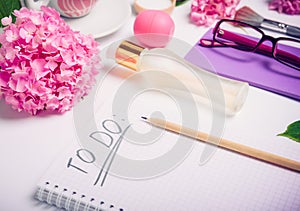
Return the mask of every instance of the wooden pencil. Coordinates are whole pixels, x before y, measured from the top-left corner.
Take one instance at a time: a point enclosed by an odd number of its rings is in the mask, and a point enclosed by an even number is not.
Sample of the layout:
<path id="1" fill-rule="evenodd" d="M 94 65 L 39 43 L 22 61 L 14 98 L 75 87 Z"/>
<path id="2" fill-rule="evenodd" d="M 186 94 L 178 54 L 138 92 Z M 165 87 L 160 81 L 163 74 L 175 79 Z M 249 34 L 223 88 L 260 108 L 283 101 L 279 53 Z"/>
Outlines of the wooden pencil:
<path id="1" fill-rule="evenodd" d="M 221 138 L 210 136 L 208 134 L 188 128 L 186 128 L 180 125 L 162 120 L 161 119 L 153 118 L 142 117 L 142 119 L 150 124 L 155 126 L 161 128 L 174 132 L 178 134 L 181 134 L 194 139 L 200 141 L 221 147 L 222 148 L 228 150 L 259 160 L 278 166 L 291 170 L 298 172 L 300 172 L 300 162 L 293 160 L 280 156 L 267 152 L 234 142 Z"/>

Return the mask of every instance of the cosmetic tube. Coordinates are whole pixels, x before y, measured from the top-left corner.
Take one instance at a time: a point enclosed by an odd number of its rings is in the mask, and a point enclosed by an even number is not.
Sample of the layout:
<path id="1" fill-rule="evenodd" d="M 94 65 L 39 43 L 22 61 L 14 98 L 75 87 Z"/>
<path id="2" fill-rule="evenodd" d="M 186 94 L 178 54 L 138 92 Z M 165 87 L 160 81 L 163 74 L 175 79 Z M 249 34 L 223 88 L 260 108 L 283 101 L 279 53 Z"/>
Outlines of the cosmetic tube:
<path id="1" fill-rule="evenodd" d="M 115 59 L 117 63 L 136 71 L 161 71 L 171 75 L 169 76 L 177 78 L 179 82 L 184 84 L 184 89 L 166 76 L 165 74 L 161 77 L 157 73 L 157 80 L 152 81 L 156 87 L 167 90 L 183 92 L 189 91 L 193 96 L 197 96 L 203 103 L 209 104 L 213 104 L 217 109 L 221 109 L 229 115 L 234 115 L 242 108 L 247 96 L 249 87 L 248 83 L 226 78 L 213 73 L 194 65 L 168 49 L 164 48 L 158 48 L 148 49 L 138 45 L 129 41 L 123 41 L 118 47 L 115 53 Z"/>

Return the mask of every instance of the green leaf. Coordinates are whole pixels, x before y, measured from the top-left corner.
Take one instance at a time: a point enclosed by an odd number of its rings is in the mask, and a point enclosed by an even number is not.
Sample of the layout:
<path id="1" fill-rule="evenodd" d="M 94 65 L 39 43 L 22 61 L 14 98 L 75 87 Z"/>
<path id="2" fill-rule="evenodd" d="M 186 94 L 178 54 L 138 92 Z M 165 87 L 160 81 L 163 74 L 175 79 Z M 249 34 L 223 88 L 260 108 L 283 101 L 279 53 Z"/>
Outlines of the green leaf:
<path id="1" fill-rule="evenodd" d="M 178 6 L 186 2 L 188 0 L 176 0 L 176 6 Z"/>
<path id="2" fill-rule="evenodd" d="M 300 120 L 295 122 L 294 122 L 287 127 L 286 131 L 280 134 L 277 135 L 279 136 L 283 136 L 291 139 L 300 143 Z"/>
<path id="3" fill-rule="evenodd" d="M 19 0 L 0 0 L 0 20 L 4 17 L 7 17 L 11 15 L 13 19 L 13 23 L 15 21 L 15 17 L 12 13 L 15 9 L 17 10 L 21 8 L 21 4 Z M 0 28 L 1 27 L 3 27 L 1 23 L 0 21 Z"/>

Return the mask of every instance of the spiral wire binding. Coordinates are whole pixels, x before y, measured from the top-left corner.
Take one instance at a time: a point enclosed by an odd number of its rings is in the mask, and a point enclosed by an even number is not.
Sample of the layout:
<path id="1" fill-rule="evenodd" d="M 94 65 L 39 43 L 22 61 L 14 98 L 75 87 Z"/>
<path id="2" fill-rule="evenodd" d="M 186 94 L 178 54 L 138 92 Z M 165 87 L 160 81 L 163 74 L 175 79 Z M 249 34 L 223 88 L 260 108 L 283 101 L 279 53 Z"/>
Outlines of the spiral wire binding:
<path id="1" fill-rule="evenodd" d="M 109 211 L 116 210 L 123 211 L 123 208 L 116 209 L 113 204 L 108 207 L 103 209 L 104 203 L 102 200 L 99 204 L 99 206 L 94 205 L 91 203 L 83 202 L 80 198 L 76 199 L 72 197 L 73 195 L 77 195 L 78 194 L 74 191 L 71 196 L 69 196 L 67 196 L 68 189 L 64 188 L 60 191 L 58 184 L 51 188 L 50 183 L 46 182 L 44 187 L 38 187 L 38 190 L 36 191 L 35 198 L 42 202 L 46 202 L 47 204 L 56 206 L 56 207 L 74 211 L 98 211 L 111 210 Z M 94 198 L 91 198 L 90 202 L 94 202 Z M 85 198 L 85 195 L 82 195 L 81 198 Z M 49 186 L 49 188 L 46 187 Z"/>

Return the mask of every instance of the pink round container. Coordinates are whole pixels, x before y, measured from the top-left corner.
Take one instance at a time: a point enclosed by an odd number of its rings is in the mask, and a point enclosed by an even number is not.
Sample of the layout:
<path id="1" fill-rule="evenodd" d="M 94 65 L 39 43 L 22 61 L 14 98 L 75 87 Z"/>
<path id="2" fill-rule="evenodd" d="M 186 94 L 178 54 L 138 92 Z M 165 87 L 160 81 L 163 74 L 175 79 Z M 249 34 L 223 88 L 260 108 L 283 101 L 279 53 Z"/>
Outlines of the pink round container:
<path id="1" fill-rule="evenodd" d="M 136 37 L 142 44 L 147 46 L 148 47 L 164 47 L 170 40 L 173 35 L 174 31 L 175 25 L 170 15 L 165 12 L 158 10 L 143 10 L 136 18 L 134 24 L 134 33 Z"/>

